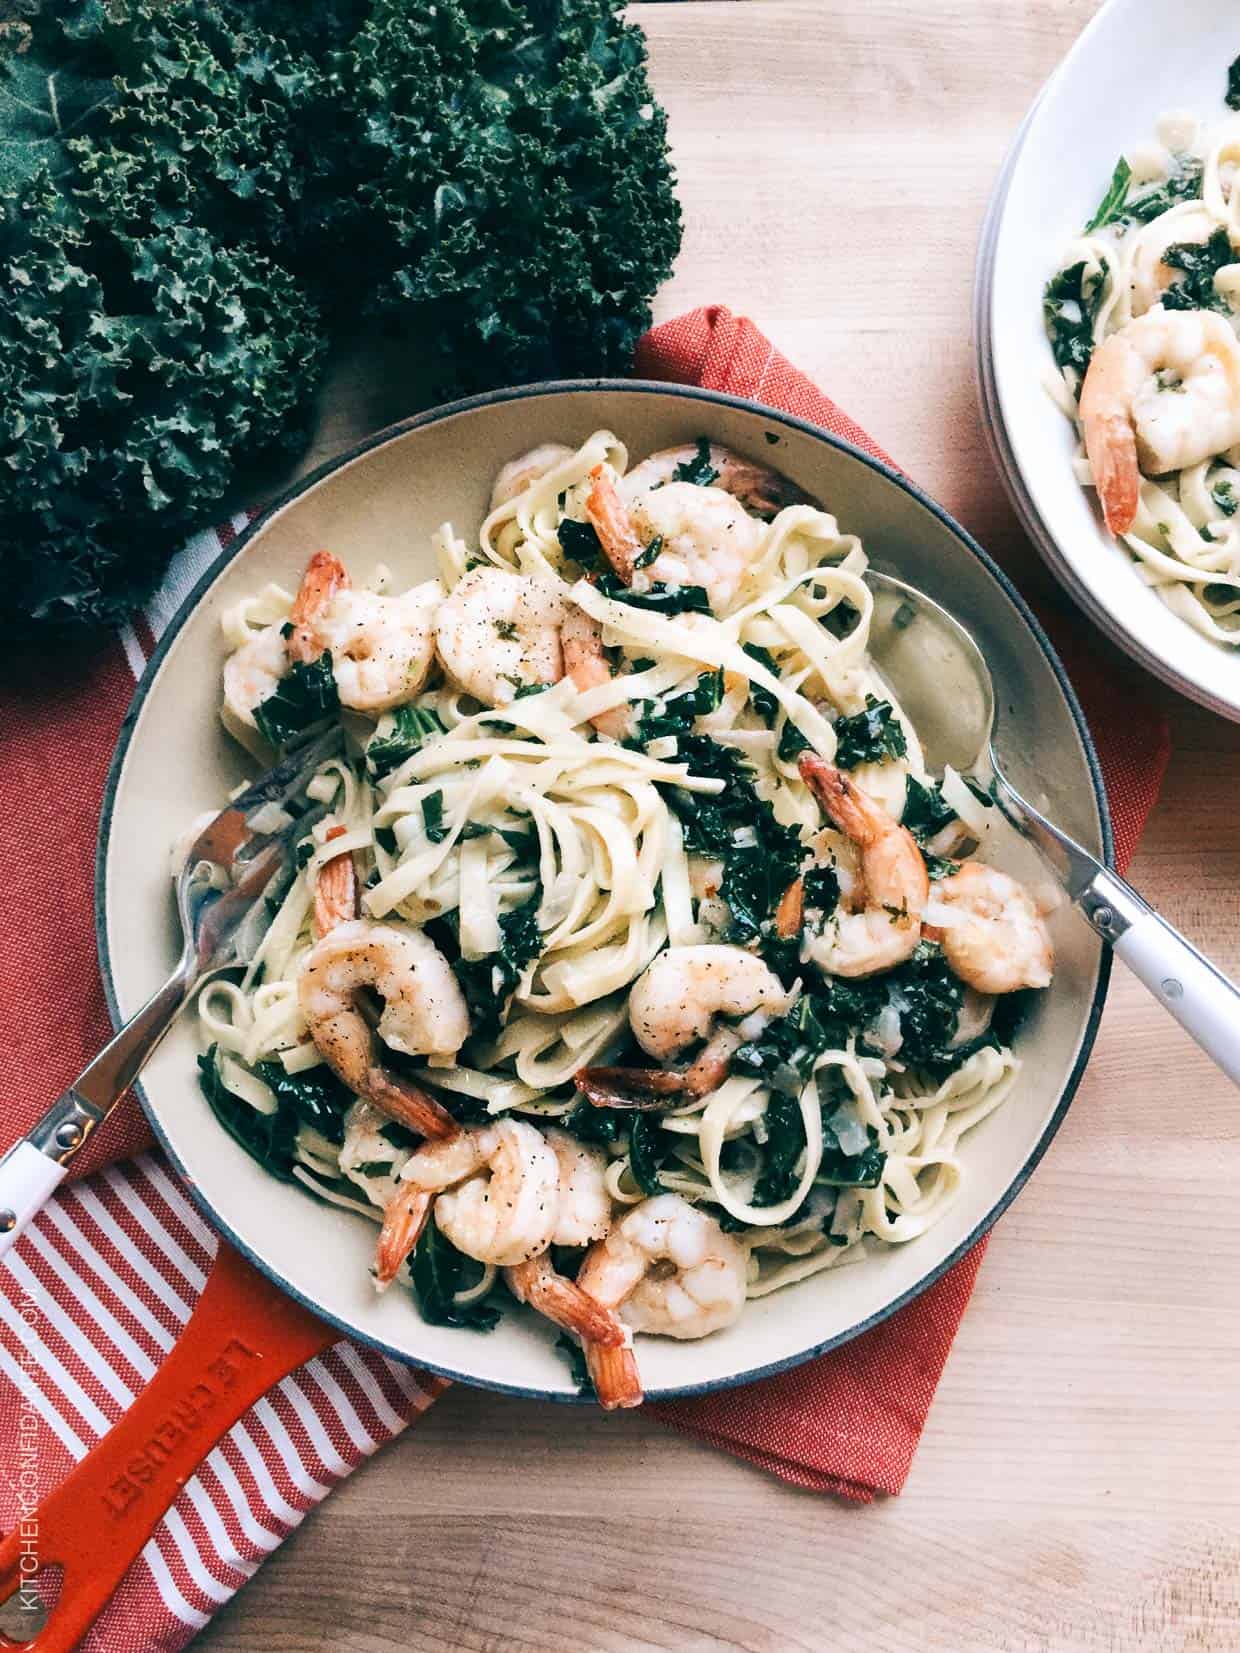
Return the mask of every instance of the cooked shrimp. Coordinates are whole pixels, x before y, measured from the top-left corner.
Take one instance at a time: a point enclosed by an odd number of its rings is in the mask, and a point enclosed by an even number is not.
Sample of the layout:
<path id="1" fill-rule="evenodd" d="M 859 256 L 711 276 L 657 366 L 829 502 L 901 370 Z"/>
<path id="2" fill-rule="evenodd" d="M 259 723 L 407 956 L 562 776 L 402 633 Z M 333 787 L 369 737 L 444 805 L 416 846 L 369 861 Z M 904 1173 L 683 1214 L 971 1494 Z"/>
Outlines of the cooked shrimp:
<path id="1" fill-rule="evenodd" d="M 707 450 L 709 465 L 717 473 L 710 485 L 730 495 L 756 516 L 769 518 L 788 505 L 806 502 L 807 496 L 778 471 L 745 458 L 718 444 L 709 444 Z M 650 455 L 625 475 L 622 485 L 623 494 L 630 500 L 636 495 L 677 481 L 677 472 L 698 463 L 703 456 L 699 444 L 662 450 Z"/>
<path id="2" fill-rule="evenodd" d="M 1050 984 L 1053 968 L 1053 946 L 1046 924 L 1029 892 L 1012 877 L 980 862 L 968 862 L 935 886 L 935 905 L 943 904 L 949 911 L 931 933 L 940 940 L 944 955 L 954 973 L 980 994 L 995 995 L 1027 988 L 1042 988 Z"/>
<path id="3" fill-rule="evenodd" d="M 611 1224 L 611 1200 L 604 1181 L 608 1158 L 599 1148 L 583 1143 L 565 1131 L 550 1128 L 543 1134 L 556 1156 L 559 1169 L 558 1205 L 551 1245 L 582 1247 L 605 1236 Z M 505 1279 L 514 1295 L 560 1326 L 586 1340 L 617 1348 L 625 1341 L 623 1329 L 613 1313 L 595 1301 L 570 1280 L 557 1273 L 547 1252 L 505 1270 Z"/>
<path id="4" fill-rule="evenodd" d="M 604 1179 L 609 1160 L 602 1149 L 579 1140 L 568 1132 L 549 1126 L 542 1134 L 557 1159 L 559 1197 L 555 1225 L 551 1240 L 554 1245 L 571 1247 L 584 1246 L 605 1236 L 611 1224 L 612 1204 Z"/>
<path id="5" fill-rule="evenodd" d="M 462 1130 L 450 1140 L 425 1145 L 412 1155 L 400 1172 L 402 1181 L 426 1194 L 439 1194 L 434 1205 L 435 1223 L 457 1249 L 482 1262 L 504 1267 L 522 1263 L 546 1250 L 555 1230 L 559 1205 L 559 1163 L 555 1152 L 536 1128 L 518 1119 L 502 1118 L 490 1125 Z"/>
<path id="6" fill-rule="evenodd" d="M 620 480 L 620 495 L 627 506 L 631 539 L 643 547 L 659 540 L 661 549 L 647 570 L 652 581 L 704 587 L 715 614 L 727 613 L 749 567 L 762 549 L 763 527 L 756 517 L 767 517 L 805 496 L 778 473 L 712 444 L 708 453 L 717 477 L 707 486 L 677 479 L 677 470 L 698 458 L 698 450 L 692 447 L 664 450 L 649 457 Z"/>
<path id="7" fill-rule="evenodd" d="M 604 649 L 601 625 L 574 604 L 568 607 L 560 632 L 564 670 L 578 689 L 584 692 L 610 680 L 613 674 Z M 620 705 L 595 715 L 590 721 L 600 733 L 619 741 L 628 733 L 630 714 L 628 706 Z"/>
<path id="8" fill-rule="evenodd" d="M 439 607 L 435 619 L 435 640 L 442 666 L 463 690 L 490 706 L 508 705 L 523 686 L 556 683 L 563 673 L 560 629 L 565 617 L 564 601 L 551 581 L 484 566 L 467 573 Z"/>
<path id="9" fill-rule="evenodd" d="M 759 1012 L 765 1019 L 789 1009 L 793 997 L 761 959 L 739 947 L 719 943 L 672 947 L 659 954 L 630 990 L 629 1013 L 631 1029 L 644 1051 L 663 1061 L 705 1038 L 707 1044 L 680 1079 L 680 1088 L 692 1095 L 704 1095 L 716 1088 L 726 1076 L 732 1054 L 744 1039 L 734 1026 L 716 1026 L 716 1017 L 747 1018 Z M 640 1089 L 641 1069 L 632 1074 Z"/>
<path id="10" fill-rule="evenodd" d="M 510 461 L 501 468 L 494 482 L 489 508 L 493 511 L 511 500 L 573 454 L 573 450 L 561 443 L 542 444 Z"/>
<path id="11" fill-rule="evenodd" d="M 359 887 L 356 868 L 351 852 L 345 851 L 324 862 L 319 868 L 315 884 L 313 910 L 316 933 L 320 938 L 340 924 L 357 918 Z M 346 834 L 347 828 L 337 824 L 327 831 L 326 842 Z"/>
<path id="12" fill-rule="evenodd" d="M 799 772 L 836 828 L 856 845 L 860 853 L 861 888 L 852 891 L 853 910 L 837 910 L 821 935 L 807 943 L 807 956 L 827 973 L 850 978 L 866 977 L 894 968 L 913 952 L 921 936 L 921 920 L 930 889 L 925 862 L 913 836 L 844 773 L 813 753 L 804 753 L 799 762 Z"/>
<path id="13" fill-rule="evenodd" d="M 789 1009 L 795 997 L 761 959 L 741 948 L 723 944 L 704 944 L 669 948 L 657 956 L 629 992 L 630 1028 L 645 1051 L 660 1060 L 668 1060 L 700 1040 L 707 1042 L 683 1073 L 654 1068 L 586 1067 L 573 1076 L 577 1088 L 597 1106 L 645 1107 L 667 1105 L 666 1099 L 677 1094 L 704 1096 L 717 1088 L 728 1074 L 732 1054 L 745 1041 L 741 1030 L 727 1023 L 716 1025 L 716 1017 L 768 1019 Z"/>
<path id="14" fill-rule="evenodd" d="M 1240 342 L 1224 317 L 1209 311 L 1168 312 L 1159 304 L 1105 340 L 1095 349 L 1081 390 L 1080 413 L 1086 449 L 1107 525 L 1117 535 L 1130 530 L 1138 508 L 1140 474 L 1159 475 L 1200 463 L 1240 442 Z"/>
<path id="15" fill-rule="evenodd" d="M 376 714 L 410 700 L 424 686 L 434 658 L 432 614 L 442 592 L 436 580 L 396 596 L 353 590 L 345 566 L 329 552 L 320 551 L 311 558 L 292 610 L 288 650 L 291 660 L 309 662 L 328 651 L 341 704 L 353 710 Z"/>
<path id="16" fill-rule="evenodd" d="M 698 1339 L 733 1323 L 743 1311 L 746 1293 L 747 1258 L 744 1249 L 710 1216 L 674 1194 L 662 1194 L 636 1204 L 588 1254 L 578 1276 L 578 1285 L 603 1305 L 616 1311 L 632 1330 L 681 1339 Z M 601 1404 L 606 1408 L 641 1404 L 642 1393 L 632 1352 L 626 1347 L 609 1349 L 586 1341 L 585 1356 Z"/>
<path id="17" fill-rule="evenodd" d="M 384 1001 L 377 1034 L 392 1049 L 411 1055 L 452 1056 L 469 1035 L 470 1023 L 464 997 L 447 960 L 421 932 L 402 924 L 355 919 L 336 925 L 315 944 L 303 961 L 298 987 L 300 1007 L 311 1037 L 324 1059 L 349 1088 L 426 1136 L 447 1136 L 459 1129 L 446 1109 L 410 1081 L 386 1071 L 379 1060 L 374 1037 L 358 1003 L 363 991 L 372 990 Z"/>

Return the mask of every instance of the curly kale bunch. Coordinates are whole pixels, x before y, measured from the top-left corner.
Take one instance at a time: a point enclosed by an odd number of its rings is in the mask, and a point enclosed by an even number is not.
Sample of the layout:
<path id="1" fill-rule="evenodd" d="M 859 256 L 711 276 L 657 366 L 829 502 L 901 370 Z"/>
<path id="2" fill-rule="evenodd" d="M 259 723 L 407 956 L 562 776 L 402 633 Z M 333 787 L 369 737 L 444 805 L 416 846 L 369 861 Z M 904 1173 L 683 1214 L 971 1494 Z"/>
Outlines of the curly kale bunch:
<path id="1" fill-rule="evenodd" d="M 364 312 L 424 343 L 441 394 L 554 374 L 605 372 L 625 365 L 680 241 L 662 113 L 651 102 L 641 35 L 619 21 L 615 0 L 96 0 L 46 0 L 30 19 L 0 24 L 0 269 L 0 506 L 7 529 L 0 633 L 116 622 L 150 593 L 177 542 L 206 519 L 233 482 L 239 462 L 303 441 L 334 321 Z"/>
<path id="2" fill-rule="evenodd" d="M 7 538 L 0 629 L 13 634 L 32 620 L 55 627 L 115 621 L 150 593 L 172 551 L 227 490 L 239 455 L 303 440 L 307 405 L 325 354 L 326 336 L 315 298 L 280 257 L 275 237 L 301 186 L 304 169 L 284 136 L 317 75 L 268 38 L 237 32 L 208 0 L 172 0 L 172 4 L 68 4 L 42 10 L 0 87 L 25 107 L 24 125 L 11 121 L 0 205 L 0 507 Z"/>
<path id="3" fill-rule="evenodd" d="M 424 341 L 440 385 L 460 392 L 547 376 L 622 371 L 649 316 L 649 295 L 670 270 L 680 243 L 680 217 L 671 189 L 664 114 L 652 101 L 641 33 L 623 24 L 610 0 L 455 0 L 415 7 L 404 0 L 377 0 L 347 51 L 330 65 L 331 85 L 350 120 L 335 129 L 335 151 L 309 189 L 314 201 L 305 231 L 312 263 L 327 246 L 325 265 L 348 291 L 356 273 L 359 248 L 365 248 L 371 307 Z M 348 212 L 340 211 L 338 181 L 353 172 L 355 195 Z"/>

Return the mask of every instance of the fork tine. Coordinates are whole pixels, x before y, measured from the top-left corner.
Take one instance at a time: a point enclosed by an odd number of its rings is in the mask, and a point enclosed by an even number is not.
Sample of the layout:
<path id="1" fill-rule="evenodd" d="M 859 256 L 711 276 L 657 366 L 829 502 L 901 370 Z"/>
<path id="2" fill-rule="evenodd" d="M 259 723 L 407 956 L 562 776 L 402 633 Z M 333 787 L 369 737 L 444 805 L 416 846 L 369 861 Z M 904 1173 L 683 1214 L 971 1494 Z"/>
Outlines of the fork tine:
<path id="1" fill-rule="evenodd" d="M 343 741 L 342 731 L 338 727 L 329 730 L 291 751 L 272 769 L 252 783 L 209 823 L 197 837 L 187 856 L 187 866 L 205 860 L 229 867 L 243 848 L 274 835 L 256 834 L 247 818 L 259 808 L 269 804 L 285 805 L 304 791 L 306 784 L 323 761 L 340 749 Z"/>

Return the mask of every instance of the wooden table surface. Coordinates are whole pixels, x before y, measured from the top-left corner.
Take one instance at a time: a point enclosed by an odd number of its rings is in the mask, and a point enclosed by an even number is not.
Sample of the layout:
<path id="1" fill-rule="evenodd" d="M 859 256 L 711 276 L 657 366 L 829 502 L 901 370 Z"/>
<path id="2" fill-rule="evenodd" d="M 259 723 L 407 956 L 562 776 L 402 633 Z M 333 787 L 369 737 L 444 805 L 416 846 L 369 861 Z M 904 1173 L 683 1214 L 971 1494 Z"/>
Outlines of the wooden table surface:
<path id="1" fill-rule="evenodd" d="M 198 1640 L 205 1653 L 387 1653 L 391 1650 L 795 1649 L 1104 1650 L 1240 1649 L 1240 1287 L 1240 1112 L 1235 1091 L 1119 967 L 1091 1065 L 1065 1125 L 1029 1187 L 997 1230 L 903 1496 L 862 1509 L 798 1491 L 631 1414 L 608 1418 L 457 1390 L 330 1498 Z M 983 444 L 972 374 L 970 295 L 977 230 L 1003 153 L 1035 91 L 1094 11 L 1095 0 L 686 0 L 633 7 L 649 37 L 656 88 L 669 111 L 688 232 L 675 277 L 659 297 L 660 318 L 707 301 L 747 312 L 1029 586 L 1046 579 L 1021 537 Z M 1134 883 L 1225 968 L 1240 974 L 1240 730 L 1151 685 L 1170 717 L 1175 749 L 1164 793 L 1132 871 Z M 399 382 L 346 363 L 329 394 L 315 459 L 382 420 L 408 411 Z"/>

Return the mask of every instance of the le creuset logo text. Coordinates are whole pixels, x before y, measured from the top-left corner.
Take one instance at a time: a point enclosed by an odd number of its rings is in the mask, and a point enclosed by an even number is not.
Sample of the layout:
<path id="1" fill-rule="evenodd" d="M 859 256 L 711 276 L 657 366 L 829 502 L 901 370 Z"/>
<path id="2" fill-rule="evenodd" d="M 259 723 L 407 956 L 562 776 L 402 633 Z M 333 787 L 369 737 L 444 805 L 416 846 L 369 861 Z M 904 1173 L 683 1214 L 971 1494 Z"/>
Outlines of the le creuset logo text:
<path id="1" fill-rule="evenodd" d="M 225 1392 L 234 1385 L 244 1364 L 259 1358 L 259 1352 L 235 1337 L 207 1367 L 207 1374 L 170 1407 L 139 1451 L 129 1459 L 124 1473 L 111 1483 L 103 1498 L 105 1508 L 111 1516 L 118 1517 L 132 1507 L 169 1457 L 175 1446 L 195 1430 Z"/>

